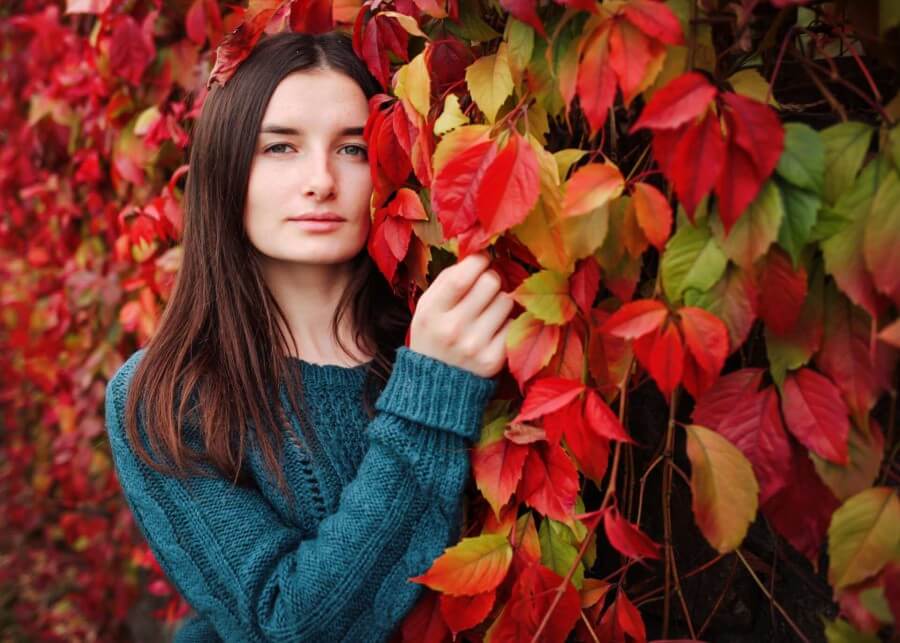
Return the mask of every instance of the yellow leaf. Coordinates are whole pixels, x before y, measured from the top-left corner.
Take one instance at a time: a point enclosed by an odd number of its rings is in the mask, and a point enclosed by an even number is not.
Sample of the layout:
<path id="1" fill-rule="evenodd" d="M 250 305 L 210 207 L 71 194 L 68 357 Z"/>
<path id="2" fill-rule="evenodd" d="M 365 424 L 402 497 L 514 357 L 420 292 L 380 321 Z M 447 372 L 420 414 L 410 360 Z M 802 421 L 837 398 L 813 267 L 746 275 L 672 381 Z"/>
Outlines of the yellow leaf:
<path id="1" fill-rule="evenodd" d="M 496 54 L 483 57 L 477 60 L 466 69 L 466 80 L 471 96 L 490 123 L 494 123 L 498 112 L 505 101 L 512 93 L 514 86 L 512 72 L 510 68 L 506 43 L 502 43 Z"/>
<path id="2" fill-rule="evenodd" d="M 759 102 L 764 103 L 769 95 L 769 84 L 755 69 L 745 69 L 737 72 L 728 79 L 736 93 L 755 99 Z M 771 96 L 768 103 L 776 108 L 780 105 Z"/>
<path id="3" fill-rule="evenodd" d="M 431 90 L 429 73 L 427 69 L 423 52 L 418 55 L 411 61 L 399 69 L 395 77 L 395 92 L 398 97 L 405 99 L 414 107 L 417 112 L 427 119 L 431 104 L 430 99 Z"/>
<path id="4" fill-rule="evenodd" d="M 428 39 L 428 36 L 423 32 L 422 32 L 414 18 L 408 15 L 393 11 L 381 11 L 378 15 L 392 17 L 396 19 L 404 30 L 410 34 Z"/>
<path id="5" fill-rule="evenodd" d="M 895 491 L 887 487 L 876 487 L 862 491 L 849 499 L 833 513 L 828 533 L 829 565 L 829 580 L 836 590 L 859 582 L 879 572 L 886 563 L 897 557 L 900 544 L 900 502 Z"/>
<path id="6" fill-rule="evenodd" d="M 453 547 L 447 548 L 443 554 L 435 560 L 431 567 L 425 574 L 409 579 L 450 595 L 472 595 L 493 590 L 504 580 L 512 559 L 513 552 L 506 535 L 489 533 L 475 537 L 465 538 Z"/>
<path id="7" fill-rule="evenodd" d="M 444 136 L 436 148 L 433 157 L 433 167 L 434 175 L 437 176 L 449 160 L 464 150 L 487 138 L 490 127 L 486 125 L 465 125 L 457 128 Z"/>
<path id="8" fill-rule="evenodd" d="M 586 150 L 567 148 L 556 152 L 553 154 L 558 166 L 558 172 L 560 177 L 566 177 L 571 166 L 582 158 L 587 152 Z"/>
<path id="9" fill-rule="evenodd" d="M 685 426 L 687 437 L 686 450 L 691 463 L 692 508 L 697 525 L 711 546 L 721 553 L 733 551 L 741 544 L 751 523 L 756 515 L 758 504 L 758 484 L 749 461 L 730 441 L 712 430 L 696 425 Z"/>
<path id="10" fill-rule="evenodd" d="M 446 96 L 442 113 L 435 122 L 434 129 L 434 133 L 439 136 L 442 136 L 456 128 L 468 123 L 469 119 L 461 110 L 458 97 L 451 93 Z"/>
<path id="11" fill-rule="evenodd" d="M 621 195 L 624 188 L 624 179 L 616 166 L 610 163 L 592 163 L 578 169 L 566 183 L 565 194 L 562 204 L 562 217 L 567 218 L 581 216 L 606 205 L 613 199 Z"/>

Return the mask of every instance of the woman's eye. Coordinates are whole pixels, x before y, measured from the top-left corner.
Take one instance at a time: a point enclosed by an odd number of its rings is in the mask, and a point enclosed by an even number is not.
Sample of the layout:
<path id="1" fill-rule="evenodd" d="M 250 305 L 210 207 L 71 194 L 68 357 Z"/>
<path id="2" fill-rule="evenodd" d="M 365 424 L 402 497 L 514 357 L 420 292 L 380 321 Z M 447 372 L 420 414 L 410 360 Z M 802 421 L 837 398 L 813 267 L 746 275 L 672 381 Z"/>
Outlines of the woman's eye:
<path id="1" fill-rule="evenodd" d="M 264 151 L 268 153 L 269 152 L 279 153 L 279 150 L 282 150 L 284 147 L 287 151 L 292 147 L 288 144 L 284 143 L 277 143 L 267 147 Z"/>
<path id="2" fill-rule="evenodd" d="M 350 154 L 352 156 L 357 156 L 363 158 L 367 158 L 367 148 L 363 146 L 357 145 L 348 145 L 341 148 L 344 150 L 354 150 L 356 151 Z"/>

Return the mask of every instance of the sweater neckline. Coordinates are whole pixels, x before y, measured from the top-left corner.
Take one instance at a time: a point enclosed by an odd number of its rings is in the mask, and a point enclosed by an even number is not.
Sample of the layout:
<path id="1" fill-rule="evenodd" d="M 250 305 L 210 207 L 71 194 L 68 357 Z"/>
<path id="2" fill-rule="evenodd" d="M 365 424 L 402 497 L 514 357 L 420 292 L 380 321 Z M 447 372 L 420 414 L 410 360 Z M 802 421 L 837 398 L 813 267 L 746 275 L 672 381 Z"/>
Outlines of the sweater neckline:
<path id="1" fill-rule="evenodd" d="M 305 379 L 319 381 L 330 384 L 352 384 L 359 383 L 364 377 L 369 366 L 373 364 L 374 359 L 354 366 L 344 366 L 336 364 L 323 364 L 310 362 L 301 358 L 291 356 L 288 358 L 290 363 L 300 367 Z"/>

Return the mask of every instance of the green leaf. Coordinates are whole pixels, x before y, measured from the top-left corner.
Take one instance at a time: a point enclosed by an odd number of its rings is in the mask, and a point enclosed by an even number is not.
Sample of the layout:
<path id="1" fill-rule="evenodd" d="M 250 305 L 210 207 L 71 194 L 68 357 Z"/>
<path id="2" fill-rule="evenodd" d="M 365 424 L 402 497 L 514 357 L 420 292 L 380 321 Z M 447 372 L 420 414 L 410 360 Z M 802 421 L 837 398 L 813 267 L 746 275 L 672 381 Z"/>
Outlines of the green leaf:
<path id="1" fill-rule="evenodd" d="M 721 277 L 726 267 L 728 259 L 711 234 L 705 222 L 698 221 L 696 226 L 688 223 L 680 225 L 674 236 L 667 243 L 661 261 L 661 271 L 664 291 L 669 300 L 674 303 L 680 301 L 685 290 L 689 288 L 705 291 L 711 288 Z"/>
<path id="2" fill-rule="evenodd" d="M 724 322 L 729 332 L 731 351 L 737 350 L 745 341 L 756 318 L 757 290 L 752 274 L 733 265 L 729 265 L 722 278 L 709 291 L 701 292 L 691 289 L 685 290 L 684 297 L 686 305 L 700 307 L 714 314 Z"/>
<path id="3" fill-rule="evenodd" d="M 481 16 L 485 13 L 477 0 L 463 0 L 460 4 L 458 22 L 453 20 L 444 20 L 440 21 L 441 26 L 453 34 L 464 40 L 479 42 L 490 41 L 502 35 L 488 25 Z"/>
<path id="4" fill-rule="evenodd" d="M 893 169 L 884 175 L 872 202 L 865 225 L 863 252 L 866 266 L 872 276 L 877 289 L 896 301 L 900 301 L 900 232 L 900 173 Z"/>
<path id="5" fill-rule="evenodd" d="M 821 193 L 824 187 L 825 163 L 825 146 L 818 133 L 809 126 L 799 123 L 789 123 L 784 126 L 785 131 L 784 150 L 778 164 L 776 171 L 785 181 L 798 188 L 809 190 L 817 194 Z"/>
<path id="6" fill-rule="evenodd" d="M 896 27 L 900 26 L 900 5 L 894 0 L 879 0 L 879 32 L 881 36 L 885 36 L 887 32 Z"/>
<path id="7" fill-rule="evenodd" d="M 839 200 L 834 209 L 845 221 L 834 234 L 821 242 L 826 271 L 834 277 L 840 289 L 855 303 L 871 314 L 877 314 L 877 305 L 873 282 L 866 265 L 863 250 L 865 230 L 874 201 L 875 192 L 889 166 L 884 159 L 878 158 L 866 166 L 852 186 Z"/>
<path id="8" fill-rule="evenodd" d="M 534 29 L 528 25 L 514 18 L 510 17 L 507 24 L 505 39 L 508 44 L 509 50 L 509 59 L 511 67 L 519 72 L 523 71 L 528 65 L 531 59 L 534 50 L 535 34 Z"/>
<path id="9" fill-rule="evenodd" d="M 496 53 L 491 55 L 480 58 L 471 64 L 466 70 L 466 80 L 471 96 L 489 122 L 493 123 L 502 105 L 512 93 L 514 84 L 508 58 L 507 47 L 503 42 Z"/>
<path id="10" fill-rule="evenodd" d="M 561 325 L 571 320 L 577 312 L 577 307 L 569 292 L 568 278 L 559 272 L 548 270 L 544 270 L 530 276 L 522 282 L 513 294 L 514 299 L 537 318 L 545 323 Z"/>
<path id="11" fill-rule="evenodd" d="M 721 553 L 733 551 L 741 544 L 757 512 L 759 487 L 750 463 L 744 455 L 726 438 L 711 430 L 697 425 L 689 425 L 685 427 L 687 437 L 686 448 L 691 464 L 692 507 L 697 525 L 711 546 Z"/>
<path id="12" fill-rule="evenodd" d="M 541 563 L 564 578 L 577 558 L 578 550 L 574 534 L 565 524 L 545 517 L 541 523 L 539 530 L 539 539 L 541 547 Z M 572 581 L 576 588 L 581 589 L 584 578 L 584 565 L 580 560 L 573 576 Z"/>
<path id="13" fill-rule="evenodd" d="M 862 633 L 855 629 L 851 624 L 846 621 L 838 618 L 836 621 L 825 621 L 825 634 L 827 643 L 879 643 L 879 638 L 876 636 Z"/>
<path id="14" fill-rule="evenodd" d="M 784 381 L 787 371 L 797 369 L 805 365 L 820 348 L 824 330 L 824 274 L 821 265 L 817 264 L 810 277 L 808 291 L 799 316 L 793 328 L 783 336 L 775 333 L 766 325 L 765 331 L 766 349 L 773 380 L 781 387 Z"/>
<path id="15" fill-rule="evenodd" d="M 784 215 L 778 234 L 778 242 L 789 254 L 795 267 L 799 261 L 801 252 L 810 239 L 810 234 L 817 220 L 822 201 L 818 194 L 798 187 L 776 178 L 775 182 L 779 188 L 784 208 Z"/>
<path id="16" fill-rule="evenodd" d="M 784 208 L 779 190 L 773 181 L 768 181 L 763 186 L 758 195 L 732 227 L 726 237 L 723 226 L 718 216 L 714 217 L 710 220 L 710 227 L 718 244 L 729 258 L 744 269 L 750 269 L 757 259 L 765 254 L 771 244 L 775 241 L 784 216 Z"/>
<path id="17" fill-rule="evenodd" d="M 825 173 L 824 196 L 827 203 L 834 204 L 853 183 L 862 165 L 869 147 L 873 131 L 871 127 L 863 123 L 855 122 L 845 122 L 830 127 L 822 131 L 821 135 L 825 148 Z"/>
<path id="18" fill-rule="evenodd" d="M 886 563 L 896 557 L 900 540 L 900 505 L 895 490 L 887 487 L 876 487 L 867 489 L 845 501 L 843 505 L 834 512 L 828 532 L 829 570 L 829 581 L 836 590 L 861 581 L 879 572 Z"/>
<path id="19" fill-rule="evenodd" d="M 836 465 L 811 452 L 809 454 L 819 476 L 839 500 L 844 500 L 872 486 L 879 472 L 884 453 L 884 438 L 873 421 L 868 431 L 852 423 L 848 437 L 848 449 L 850 461 L 846 466 Z"/>

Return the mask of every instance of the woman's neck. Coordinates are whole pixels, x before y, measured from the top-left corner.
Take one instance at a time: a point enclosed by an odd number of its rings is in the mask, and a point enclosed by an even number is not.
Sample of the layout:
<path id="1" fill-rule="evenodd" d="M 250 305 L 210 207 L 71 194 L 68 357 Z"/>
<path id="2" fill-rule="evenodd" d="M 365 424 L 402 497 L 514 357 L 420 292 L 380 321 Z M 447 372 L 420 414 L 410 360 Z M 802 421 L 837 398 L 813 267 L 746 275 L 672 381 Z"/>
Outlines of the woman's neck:
<path id="1" fill-rule="evenodd" d="M 350 282 L 352 266 L 348 263 L 334 264 L 301 264 L 263 260 L 261 266 L 264 279 L 274 298 L 285 315 L 289 329 L 297 344 L 296 348 L 290 347 L 290 355 L 312 363 L 354 366 L 369 360 L 373 357 L 355 345 L 352 311 L 348 310 L 342 318 L 339 333 L 344 345 L 352 354 L 348 356 L 338 343 L 332 332 L 332 323 L 339 301 Z"/>

